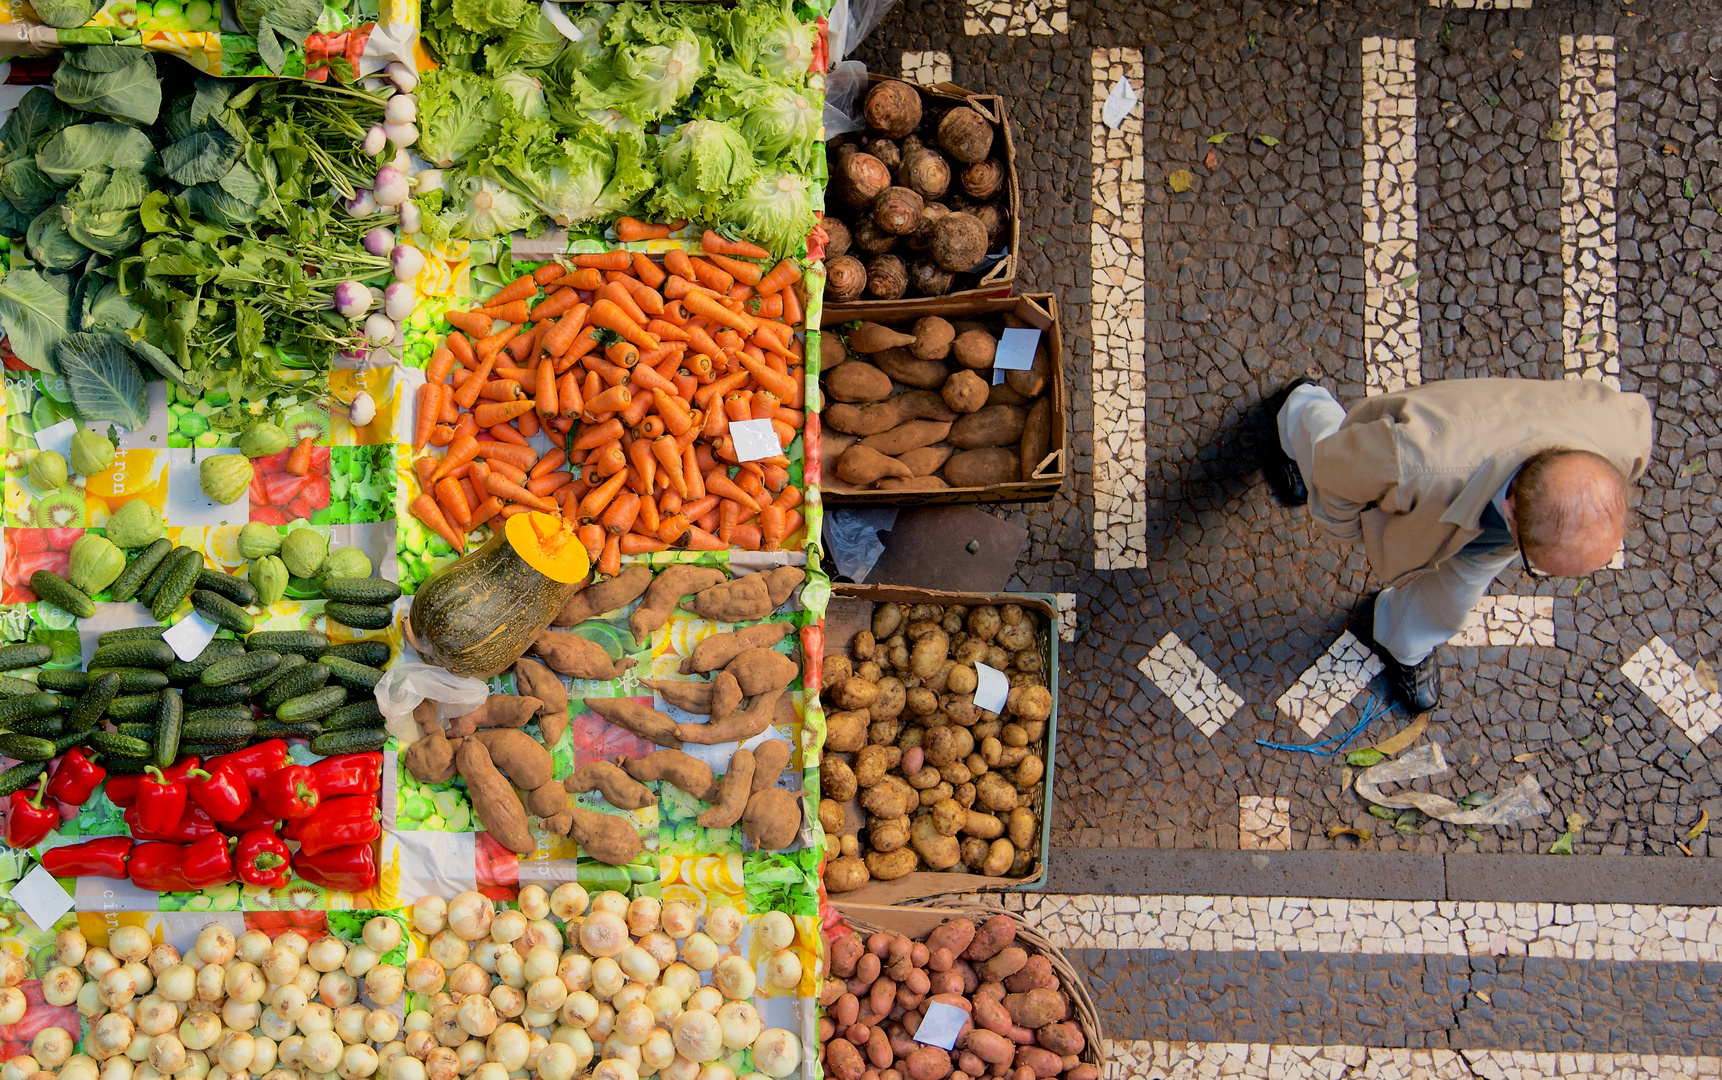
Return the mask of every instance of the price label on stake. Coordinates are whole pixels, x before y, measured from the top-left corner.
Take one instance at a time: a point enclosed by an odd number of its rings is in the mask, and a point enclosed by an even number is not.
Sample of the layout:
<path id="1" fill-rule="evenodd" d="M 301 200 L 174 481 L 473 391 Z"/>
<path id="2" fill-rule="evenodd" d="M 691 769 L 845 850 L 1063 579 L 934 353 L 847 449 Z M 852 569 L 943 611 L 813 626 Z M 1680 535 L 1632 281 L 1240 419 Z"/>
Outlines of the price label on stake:
<path id="1" fill-rule="evenodd" d="M 39 929 L 46 930 L 51 928 L 58 919 L 73 907 L 74 900 L 51 874 L 39 864 L 17 884 L 12 891 L 13 897 Z"/>
<path id="2" fill-rule="evenodd" d="M 191 661 L 198 656 L 214 637 L 218 627 L 206 621 L 194 610 L 190 615 L 164 632 L 161 639 L 172 647 L 177 657 L 182 661 Z"/>
<path id="3" fill-rule="evenodd" d="M 1005 328 L 996 348 L 993 366 L 993 384 L 1000 384 L 1004 382 L 1006 370 L 1029 370 L 1032 366 L 1041 331 L 1030 328 Z"/>
<path id="4" fill-rule="evenodd" d="M 779 456 L 783 451 L 773 424 L 768 418 L 742 421 L 730 421 L 729 430 L 734 442 L 738 462 L 754 461 Z"/>
<path id="5" fill-rule="evenodd" d="M 953 1048 L 962 1028 L 971 1018 L 968 1012 L 960 1008 L 939 1002 L 932 1002 L 927 1005 L 925 1014 L 913 1037 L 914 1041 L 946 1050 Z"/>
<path id="6" fill-rule="evenodd" d="M 978 662 L 975 665 L 977 681 L 973 704 L 979 709 L 997 714 L 1003 714 L 1010 689 L 1008 678 L 1003 672 Z"/>

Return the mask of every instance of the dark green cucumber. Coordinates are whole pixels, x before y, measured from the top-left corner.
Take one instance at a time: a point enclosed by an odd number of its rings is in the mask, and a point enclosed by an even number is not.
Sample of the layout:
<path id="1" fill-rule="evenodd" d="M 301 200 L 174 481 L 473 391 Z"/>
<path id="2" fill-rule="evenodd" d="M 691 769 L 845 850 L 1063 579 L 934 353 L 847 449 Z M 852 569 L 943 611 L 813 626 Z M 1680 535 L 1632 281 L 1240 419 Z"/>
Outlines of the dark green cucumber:
<path id="1" fill-rule="evenodd" d="M 190 595 L 195 610 L 206 619 L 220 627 L 241 635 L 250 633 L 254 626 L 254 620 L 242 607 L 224 595 L 209 589 L 194 589 Z"/>
<path id="2" fill-rule="evenodd" d="M 255 692 L 249 683 L 240 682 L 211 686 L 199 682 L 190 684 L 184 691 L 184 704 L 197 707 L 209 707 L 241 704 L 247 702 Z"/>
<path id="3" fill-rule="evenodd" d="M 327 601 L 378 606 L 387 606 L 403 595 L 399 584 L 375 577 L 326 577 L 321 580 L 321 590 Z"/>
<path id="4" fill-rule="evenodd" d="M 122 736 L 133 738 L 149 743 L 153 743 L 157 735 L 157 724 L 143 721 L 122 723 L 115 726 L 117 731 Z"/>
<path id="5" fill-rule="evenodd" d="M 10 730 L 14 733 L 52 739 L 65 733 L 65 716 L 52 714 L 51 715 L 15 720 L 10 725 Z"/>
<path id="6" fill-rule="evenodd" d="M 80 589 L 51 571 L 40 570 L 33 573 L 30 579 L 30 588 L 41 599 L 81 619 L 92 618 L 96 612 L 93 600 Z"/>
<path id="7" fill-rule="evenodd" d="M 189 711 L 185 716 L 185 721 L 188 725 L 193 722 L 205 723 L 216 722 L 255 721 L 255 715 L 249 705 L 226 705 L 224 706 L 202 707 Z"/>
<path id="8" fill-rule="evenodd" d="M 354 690 L 369 691 L 373 690 L 384 674 L 381 670 L 338 657 L 324 657 L 320 662 L 328 669 L 332 678 L 342 685 Z"/>
<path id="9" fill-rule="evenodd" d="M 174 651 L 164 640 L 138 640 L 117 643 L 98 647 L 89 665 L 93 668 L 110 667 L 139 667 L 157 669 L 164 669 L 177 660 Z"/>
<path id="10" fill-rule="evenodd" d="M 143 549 L 126 567 L 110 588 L 110 595 L 115 602 L 131 601 L 171 551 L 173 543 L 164 537 L 158 539 Z"/>
<path id="11" fill-rule="evenodd" d="M 193 756 L 206 760 L 233 752 L 244 747 L 251 739 L 243 739 L 217 742 L 193 743 L 182 743 L 181 750 L 183 756 Z"/>
<path id="12" fill-rule="evenodd" d="M 140 739 L 101 731 L 89 732 L 89 744 L 102 753 L 122 757 L 150 758 L 152 751 L 151 744 Z"/>
<path id="13" fill-rule="evenodd" d="M 107 710 L 118 694 L 122 677 L 116 672 L 110 671 L 99 676 L 85 689 L 83 694 L 72 708 L 68 720 L 68 731 L 89 731 L 99 727 Z"/>
<path id="14" fill-rule="evenodd" d="M 224 658 L 244 654 L 246 650 L 243 642 L 233 638 L 217 638 L 210 641 L 198 656 L 190 661 L 176 661 L 165 669 L 165 673 L 173 684 L 181 684 L 197 681 L 205 669 Z"/>
<path id="15" fill-rule="evenodd" d="M 393 621 L 393 611 L 390 607 L 330 601 L 325 604 L 324 612 L 327 617 L 340 624 L 360 629 L 375 630 L 387 628 Z"/>
<path id="16" fill-rule="evenodd" d="M 0 754 L 23 761 L 44 762 L 52 758 L 55 753 L 54 744 L 51 740 L 36 736 L 6 733 L 0 735 Z"/>
<path id="17" fill-rule="evenodd" d="M 265 712 L 273 712 L 285 702 L 323 687 L 328 681 L 330 673 L 329 668 L 320 663 L 308 663 L 292 672 L 271 687 L 259 703 Z"/>
<path id="18" fill-rule="evenodd" d="M 153 763 L 149 757 L 133 757 L 107 754 L 103 756 L 101 763 L 107 770 L 110 775 L 141 775 Z"/>
<path id="19" fill-rule="evenodd" d="M 329 731 L 343 730 L 361 727 L 383 727 L 383 716 L 374 696 L 344 706 L 323 718 L 322 722 L 325 729 Z"/>
<path id="20" fill-rule="evenodd" d="M 71 669 L 46 669 L 38 673 L 37 681 L 30 693 L 38 690 L 69 692 L 79 692 L 87 688 L 93 680 L 92 676 L 85 672 Z"/>
<path id="21" fill-rule="evenodd" d="M 151 625 L 118 629 L 106 632 L 98 637 L 96 645 L 101 646 L 123 641 L 161 639 L 167 628 L 159 625 Z"/>
<path id="22" fill-rule="evenodd" d="M 181 548 L 176 554 L 175 562 L 151 604 L 152 613 L 158 622 L 165 623 L 190 594 L 195 586 L 198 572 L 202 567 L 202 554 L 193 549 Z"/>
<path id="23" fill-rule="evenodd" d="M 57 754 L 62 754 L 70 748 L 87 743 L 91 731 L 69 731 L 53 740 Z"/>
<path id="24" fill-rule="evenodd" d="M 259 598 L 255 588 L 246 579 L 206 568 L 199 571 L 195 588 L 216 592 L 243 608 L 257 605 Z"/>
<path id="25" fill-rule="evenodd" d="M 198 678 L 204 686 L 219 686 L 265 676 L 274 670 L 282 660 L 281 654 L 272 651 L 262 650 L 224 658 L 207 667 Z"/>
<path id="26" fill-rule="evenodd" d="M 284 739 L 314 739 L 324 731 L 323 725 L 314 721 L 290 724 L 273 721 L 264 721 L 257 725 L 254 738 L 260 740 L 279 738 Z"/>
<path id="27" fill-rule="evenodd" d="M 380 668 L 388 663 L 392 654 L 387 642 L 376 640 L 366 640 L 333 645 L 323 651 L 319 658 L 338 657 L 363 665 Z"/>
<path id="28" fill-rule="evenodd" d="M 121 693 L 143 693 L 166 688 L 170 681 L 165 671 L 142 668 L 126 667 L 109 667 L 93 668 L 87 673 L 92 681 L 100 676 L 111 673 L 116 674 L 119 678 L 119 688 Z"/>
<path id="29" fill-rule="evenodd" d="M 160 692 L 160 701 L 153 743 L 152 762 L 159 768 L 165 769 L 177 759 L 184 725 L 185 713 L 180 691 L 170 688 Z"/>
<path id="30" fill-rule="evenodd" d="M 282 654 L 280 662 L 274 669 L 264 675 L 248 681 L 253 695 L 260 695 L 294 671 L 310 663 L 306 657 L 297 653 Z"/>
<path id="31" fill-rule="evenodd" d="M 160 705 L 161 692 L 143 694 L 116 696 L 107 708 L 107 717 L 114 722 L 137 720 L 154 717 Z"/>
<path id="32" fill-rule="evenodd" d="M 188 719 L 183 728 L 183 735 L 188 742 L 248 742 L 255 734 L 257 725 L 247 709 L 245 719 L 209 717 L 196 719 L 198 713 L 211 713 L 219 710 L 195 710 L 192 718 Z"/>
<path id="33" fill-rule="evenodd" d="M 337 709 L 346 702 L 347 692 L 344 687 L 335 686 L 322 688 L 286 701 L 273 711 L 276 719 L 284 723 L 294 723 L 318 719 Z"/>
<path id="34" fill-rule="evenodd" d="M 297 653 L 314 660 L 321 652 L 329 647 L 327 636 L 318 632 L 305 630 L 285 631 L 255 631 L 246 638 L 246 648 L 253 650 L 271 650 L 283 653 Z"/>
<path id="35" fill-rule="evenodd" d="M 53 657 L 53 647 L 42 643 L 19 643 L 0 648 L 0 671 L 7 671 L 43 665 Z"/>
<path id="36" fill-rule="evenodd" d="M 65 699 L 56 694 L 40 692 L 26 696 L 12 697 L 0 701 L 0 725 L 9 724 L 20 720 L 48 715 L 61 708 Z"/>
<path id="37" fill-rule="evenodd" d="M 27 787 L 41 778 L 45 770 L 42 764 L 36 761 L 23 761 L 0 773 L 0 797 L 8 796 Z"/>
<path id="38" fill-rule="evenodd" d="M 390 735 L 384 728 L 366 728 L 326 733 L 310 741 L 310 749 L 313 754 L 326 757 L 343 754 L 368 752 L 382 749 Z"/>
<path id="39" fill-rule="evenodd" d="M 152 605 L 162 586 L 172 574 L 179 562 L 182 552 L 190 549 L 181 549 L 176 547 L 169 551 L 147 578 L 139 590 L 136 599 L 147 605 Z"/>
<path id="40" fill-rule="evenodd" d="M 28 680 L 9 676 L 0 675 L 0 698 L 34 694 L 40 689 L 53 689 L 50 687 L 41 687 L 39 683 L 35 683 Z"/>

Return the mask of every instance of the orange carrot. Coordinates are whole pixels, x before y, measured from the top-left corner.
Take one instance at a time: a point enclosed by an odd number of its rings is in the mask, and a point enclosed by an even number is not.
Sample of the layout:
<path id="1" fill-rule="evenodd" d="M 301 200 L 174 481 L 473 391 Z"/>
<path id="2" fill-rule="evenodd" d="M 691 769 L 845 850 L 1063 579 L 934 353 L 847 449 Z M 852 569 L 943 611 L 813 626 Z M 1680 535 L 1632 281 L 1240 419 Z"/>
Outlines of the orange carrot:
<path id="1" fill-rule="evenodd" d="M 518 323 L 512 323 L 499 331 L 477 342 L 475 346 L 475 356 L 481 363 L 487 359 L 493 359 L 496 354 L 519 334 L 521 327 Z"/>
<path id="2" fill-rule="evenodd" d="M 612 442 L 591 452 L 587 457 L 583 468 L 590 471 L 593 475 L 607 477 L 628 467 L 628 461 L 619 442 Z"/>
<path id="3" fill-rule="evenodd" d="M 751 419 L 771 419 L 775 417 L 780 407 L 779 398 L 769 390 L 762 390 L 752 394 L 750 400 Z"/>
<path id="4" fill-rule="evenodd" d="M 463 368 L 470 370 L 476 367 L 477 363 L 471 342 L 466 335 L 458 331 L 453 331 L 445 339 L 446 346 L 453 354 L 455 359 Z M 489 328 L 487 323 L 486 328 L 487 333 Z"/>
<path id="5" fill-rule="evenodd" d="M 634 398 L 626 385 L 612 386 L 586 401 L 583 415 L 596 416 L 605 413 L 624 410 Z"/>
<path id="6" fill-rule="evenodd" d="M 301 439 L 286 461 L 286 471 L 293 475 L 302 477 L 307 475 L 310 471 L 314 440 L 308 437 Z"/>
<path id="7" fill-rule="evenodd" d="M 507 351 L 517 364 L 529 364 L 537 349 L 545 330 L 541 323 L 517 336 L 507 344 Z"/>
<path id="8" fill-rule="evenodd" d="M 797 326 L 803 323 L 804 315 L 799 298 L 793 287 L 787 287 L 775 294 L 781 301 L 782 311 L 778 317 L 789 326 Z"/>
<path id="9" fill-rule="evenodd" d="M 580 303 L 576 290 L 566 289 L 541 302 L 531 310 L 530 317 L 534 322 L 559 316 L 572 309 Z"/>
<path id="10" fill-rule="evenodd" d="M 530 448 L 528 438 L 522 433 L 505 423 L 493 426 L 487 430 L 491 437 L 492 441 L 523 447 Z"/>
<path id="11" fill-rule="evenodd" d="M 766 318 L 779 318 L 783 315 L 784 303 L 782 294 L 774 294 L 764 297 L 756 297 L 743 307 L 746 312 L 757 317 Z"/>
<path id="12" fill-rule="evenodd" d="M 669 545 L 653 537 L 643 536 L 637 533 L 630 532 L 618 538 L 620 553 L 629 555 L 642 554 L 667 550 Z"/>
<path id="13" fill-rule="evenodd" d="M 549 284 L 566 272 L 566 267 L 560 262 L 552 261 L 544 264 L 534 270 L 532 276 L 535 283 L 540 286 Z"/>
<path id="14" fill-rule="evenodd" d="M 464 436 L 476 437 L 478 429 L 476 422 L 470 413 L 461 413 L 458 421 L 452 429 L 453 438 L 458 439 Z M 445 395 L 445 404 L 448 404 L 447 395 Z"/>
<path id="15" fill-rule="evenodd" d="M 689 337 L 686 331 L 676 324 L 668 322 L 661 318 L 653 318 L 646 325 L 646 331 L 666 343 L 675 342 L 685 343 L 689 341 Z"/>
<path id="16" fill-rule="evenodd" d="M 486 492 L 502 500 L 509 500 L 545 512 L 554 512 L 557 508 L 555 502 L 547 497 L 536 495 L 498 473 L 493 472 L 484 480 Z"/>
<path id="17" fill-rule="evenodd" d="M 445 478 L 435 484 L 435 493 L 438 505 L 444 512 L 446 519 L 464 530 L 470 528 L 471 511 L 459 481 L 449 478 Z"/>
<path id="18" fill-rule="evenodd" d="M 595 521 L 618 493 L 622 490 L 627 478 L 627 473 L 623 471 L 617 473 L 587 494 L 581 501 L 578 508 L 578 518 L 580 522 Z"/>
<path id="19" fill-rule="evenodd" d="M 783 541 L 788 534 L 788 519 L 786 510 L 773 504 L 761 509 L 759 516 L 759 520 L 764 550 L 771 551 L 779 550 Z"/>
<path id="20" fill-rule="evenodd" d="M 445 319 L 458 330 L 463 331 L 474 338 L 482 338 L 490 335 L 493 319 L 479 311 L 463 311 L 451 310 L 445 313 Z"/>
<path id="21" fill-rule="evenodd" d="M 682 509 L 682 513 L 691 520 L 697 522 L 710 514 L 714 514 L 713 529 L 717 527 L 715 512 L 722 501 L 718 496 L 708 495 L 696 499 L 692 499 L 685 503 Z"/>
<path id="22" fill-rule="evenodd" d="M 544 350 L 552 356 L 559 357 L 566 353 L 574 338 L 584 326 L 586 314 L 589 309 L 583 304 L 578 304 L 560 319 L 552 323 L 551 329 L 547 331 L 542 343 Z"/>
<path id="23" fill-rule="evenodd" d="M 634 273 L 644 284 L 655 289 L 661 286 L 667 275 L 648 257 L 644 253 L 636 252 L 632 256 L 632 269 Z"/>
<path id="24" fill-rule="evenodd" d="M 740 362 L 760 387 L 769 390 L 783 400 L 794 396 L 795 380 L 786 374 L 775 371 L 762 361 L 744 355 Z"/>
<path id="25" fill-rule="evenodd" d="M 703 386 L 696 391 L 694 399 L 695 403 L 709 412 L 714 398 L 721 400 L 728 393 L 745 385 L 750 377 L 746 371 L 737 371 L 719 378 Z"/>
<path id="26" fill-rule="evenodd" d="M 519 400 L 524 394 L 520 383 L 510 379 L 492 379 L 485 383 L 479 394 L 479 400 L 491 402 L 508 402 Z"/>
<path id="27" fill-rule="evenodd" d="M 682 278 L 691 283 L 696 277 L 691 260 L 686 251 L 678 248 L 666 252 L 664 258 L 664 269 L 671 275 Z"/>
<path id="28" fill-rule="evenodd" d="M 731 311 L 701 293 L 690 293 L 683 299 L 690 312 L 703 316 L 725 326 L 732 327 L 741 333 L 751 335 L 758 325 L 758 321 L 743 313 Z"/>
<path id="29" fill-rule="evenodd" d="M 455 551 L 464 553 L 465 544 L 464 537 L 451 527 L 432 496 L 425 494 L 421 494 L 413 500 L 411 507 L 414 516 L 444 539 Z"/>
<path id="30" fill-rule="evenodd" d="M 608 532 L 618 535 L 630 531 L 639 512 L 641 501 L 639 494 L 629 491 L 622 491 L 613 500 L 602 516 L 600 522 Z"/>
<path id="31" fill-rule="evenodd" d="M 531 399 L 522 399 L 506 402 L 489 402 L 478 406 L 473 410 L 476 421 L 482 427 L 490 427 L 507 422 L 529 411 L 534 407 Z"/>
<path id="32" fill-rule="evenodd" d="M 701 551 L 724 551 L 728 546 L 708 531 L 696 525 L 690 525 L 685 541 L 685 546 L 688 550 Z"/>
<path id="33" fill-rule="evenodd" d="M 733 421 L 752 419 L 751 401 L 752 391 L 737 391 L 725 395 L 723 402 L 723 410 L 727 418 Z"/>
<path id="34" fill-rule="evenodd" d="M 712 230 L 707 229 L 702 235 L 701 246 L 704 253 L 709 255 L 716 254 L 732 257 L 752 259 L 766 259 L 770 257 L 770 253 L 756 245 L 743 241 L 733 241 Z"/>
<path id="35" fill-rule="evenodd" d="M 594 523 L 580 525 L 576 532 L 576 536 L 587 550 L 589 558 L 595 562 L 599 556 L 605 541 L 606 535 L 601 525 Z"/>
<path id="36" fill-rule="evenodd" d="M 481 309 L 484 314 L 498 320 L 514 324 L 525 323 L 529 317 L 530 307 L 526 299 L 518 299 L 501 305 L 486 307 Z"/>
<path id="37" fill-rule="evenodd" d="M 415 397 L 415 423 L 413 444 L 415 449 L 423 449 L 429 439 L 433 428 L 439 419 L 441 395 L 445 392 L 443 384 L 437 383 L 425 383 L 418 388 Z"/>
<path id="38" fill-rule="evenodd" d="M 528 299 L 537 292 L 539 284 L 531 273 L 516 278 L 486 301 L 484 306 L 493 308 L 518 300 Z"/>
<path id="39" fill-rule="evenodd" d="M 609 362 L 625 369 L 630 369 L 640 362 L 640 351 L 632 342 L 617 340 L 605 346 L 604 352 L 605 357 Z"/>
<path id="40" fill-rule="evenodd" d="M 686 401 L 676 395 L 668 393 L 661 389 L 653 388 L 652 393 L 659 415 L 663 418 L 667 428 L 672 435 L 680 436 L 693 425 Z"/>
<path id="41" fill-rule="evenodd" d="M 632 253 L 621 250 L 602 253 L 575 255 L 575 266 L 605 271 L 611 270 L 622 271 L 629 269 L 632 264 Z"/>
<path id="42" fill-rule="evenodd" d="M 491 466 L 500 461 L 508 462 L 521 471 L 528 469 L 538 461 L 538 453 L 529 446 L 523 446 L 499 440 L 486 440 L 477 444 L 478 448 L 474 456 L 482 459 Z"/>
<path id="43" fill-rule="evenodd" d="M 515 423 L 519 426 L 520 432 L 525 438 L 530 439 L 538 435 L 542 426 L 536 411 L 529 410 L 516 419 Z"/>
<path id="44" fill-rule="evenodd" d="M 761 280 L 763 272 L 760 267 L 752 263 L 744 262 L 730 256 L 712 251 L 708 249 L 704 254 L 719 268 L 739 283 L 756 287 Z"/>
<path id="45" fill-rule="evenodd" d="M 695 258 L 690 260 L 699 284 L 719 294 L 727 294 L 735 283 L 734 278 L 728 273 L 702 258 Z"/>
<path id="46" fill-rule="evenodd" d="M 439 480 L 448 475 L 456 468 L 473 460 L 478 455 L 479 443 L 474 437 L 458 437 L 450 446 L 447 453 L 433 475 L 433 480 Z"/>
<path id="47" fill-rule="evenodd" d="M 751 511 L 760 509 L 759 503 L 750 495 L 729 478 L 724 470 L 720 468 L 711 470 L 704 477 L 705 488 L 711 493 L 736 502 Z"/>
<path id="48" fill-rule="evenodd" d="M 524 485 L 528 491 L 536 495 L 553 497 L 555 491 L 571 481 L 571 473 L 563 471 L 549 473 L 537 478 L 528 478 L 528 482 Z"/>
<path id="49" fill-rule="evenodd" d="M 469 528 L 476 528 L 484 524 L 501 511 L 502 507 L 501 503 L 495 497 L 485 496 L 471 512 Z"/>
<path id="50" fill-rule="evenodd" d="M 458 423 L 461 415 L 455 405 L 452 393 L 445 391 L 440 397 L 440 406 L 438 417 L 439 423 L 450 424 Z"/>
<path id="51" fill-rule="evenodd" d="M 617 282 L 609 282 L 594 292 L 594 309 L 607 300 L 621 310 L 637 328 L 643 328 L 649 318 L 640 308 L 629 291 Z"/>
<path id="52" fill-rule="evenodd" d="M 577 419 L 584 407 L 584 402 L 580 392 L 578 380 L 571 370 L 556 376 L 556 387 L 560 418 L 566 420 Z"/>
<path id="53" fill-rule="evenodd" d="M 536 410 L 539 416 L 546 421 L 560 414 L 556 388 L 556 375 L 553 364 L 547 361 L 540 364 L 537 374 L 536 393 Z"/>
<path id="54" fill-rule="evenodd" d="M 651 449 L 655 458 L 676 494 L 684 500 L 688 498 L 689 491 L 683 465 L 681 449 L 675 439 L 669 436 L 662 436 L 652 441 Z"/>
<path id="55" fill-rule="evenodd" d="M 600 344 L 599 328 L 588 324 L 582 329 L 566 352 L 557 361 L 558 370 L 565 370 L 576 361 L 590 352 Z"/>
<path id="56" fill-rule="evenodd" d="M 612 534 L 607 534 L 602 551 L 596 565 L 598 572 L 610 577 L 619 574 L 621 570 L 619 536 Z"/>
<path id="57" fill-rule="evenodd" d="M 441 448 L 449 445 L 454 439 L 456 432 L 454 428 L 444 424 L 438 424 L 431 429 L 428 445 Z"/>
<path id="58" fill-rule="evenodd" d="M 553 448 L 538 461 L 531 469 L 529 475 L 534 478 L 560 470 L 567 462 L 567 456 L 561 448 Z"/>
<path id="59" fill-rule="evenodd" d="M 427 382 L 440 383 L 447 379 L 455 361 L 454 353 L 446 347 L 442 347 L 435 350 L 431 359 L 427 364 L 425 376 Z"/>
<path id="60" fill-rule="evenodd" d="M 628 243 L 667 238 L 671 231 L 669 225 L 644 222 L 634 218 L 625 216 L 617 219 L 614 226 L 618 243 Z"/>
<path id="61" fill-rule="evenodd" d="M 657 463 L 652 451 L 652 445 L 648 439 L 643 437 L 633 439 L 626 448 L 626 454 L 639 480 L 636 490 L 643 494 L 650 494 L 655 484 Z"/>
<path id="62" fill-rule="evenodd" d="M 763 296 L 778 292 L 788 286 L 802 279 L 802 271 L 792 260 L 785 258 L 776 265 L 771 272 L 755 283 L 758 292 Z"/>
<path id="63" fill-rule="evenodd" d="M 664 302 L 662 295 L 656 290 L 630 275 L 617 274 L 612 276 L 612 281 L 627 290 L 642 312 L 649 316 L 663 314 Z"/>
<path id="64" fill-rule="evenodd" d="M 412 467 L 419 484 L 420 490 L 428 492 L 433 488 L 433 477 L 438 463 L 437 459 L 429 455 L 422 455 L 414 460 Z"/>
<path id="65" fill-rule="evenodd" d="M 703 499 L 709 493 L 698 465 L 697 456 L 691 444 L 684 446 L 682 451 L 684 476 L 689 489 L 689 498 L 694 499 Z"/>
<path id="66" fill-rule="evenodd" d="M 525 471 L 509 462 L 504 460 L 493 460 L 488 463 L 488 467 L 486 471 L 478 475 L 477 480 L 483 483 L 491 474 L 499 475 L 512 482 L 518 484 L 524 483 L 527 478 Z"/>
<path id="67" fill-rule="evenodd" d="M 586 425 L 572 443 L 571 450 L 584 451 L 594 449 L 608 442 L 622 438 L 625 432 L 624 426 L 619 419 L 611 418 L 601 423 Z"/>

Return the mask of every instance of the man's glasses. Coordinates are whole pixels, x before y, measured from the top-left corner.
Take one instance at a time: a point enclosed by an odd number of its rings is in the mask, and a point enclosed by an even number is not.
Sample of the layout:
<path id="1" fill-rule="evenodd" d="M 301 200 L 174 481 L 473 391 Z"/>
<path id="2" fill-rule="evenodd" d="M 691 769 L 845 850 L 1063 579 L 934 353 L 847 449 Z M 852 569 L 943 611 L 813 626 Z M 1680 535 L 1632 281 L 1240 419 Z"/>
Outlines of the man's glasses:
<path id="1" fill-rule="evenodd" d="M 1541 580 L 1551 576 L 1535 569 L 1528 557 L 1521 537 L 1515 537 L 1522 563 L 1524 573 L 1533 580 Z"/>

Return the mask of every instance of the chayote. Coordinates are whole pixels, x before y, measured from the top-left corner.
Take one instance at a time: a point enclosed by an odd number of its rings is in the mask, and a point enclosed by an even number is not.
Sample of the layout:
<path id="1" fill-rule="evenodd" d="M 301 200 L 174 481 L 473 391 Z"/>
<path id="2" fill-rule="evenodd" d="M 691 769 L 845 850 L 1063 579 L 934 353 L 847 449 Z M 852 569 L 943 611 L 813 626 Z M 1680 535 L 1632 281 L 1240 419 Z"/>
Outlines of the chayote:
<path id="1" fill-rule="evenodd" d="M 110 518 L 106 527 L 107 539 L 122 548 L 138 548 L 145 547 L 161 537 L 164 531 L 164 521 L 160 510 L 143 500 L 134 498 L 127 501 Z"/>
<path id="2" fill-rule="evenodd" d="M 103 472 L 111 466 L 115 456 L 115 447 L 112 441 L 96 432 L 81 428 L 72 438 L 70 448 L 70 461 L 72 469 L 78 474 L 88 477 Z"/>
<path id="3" fill-rule="evenodd" d="M 105 537 L 87 532 L 72 543 L 70 558 L 70 582 L 91 597 L 105 589 L 117 579 L 126 566 L 126 557 L 119 547 Z"/>
<path id="4" fill-rule="evenodd" d="M 262 522 L 249 522 L 240 531 L 238 542 L 241 554 L 245 559 L 257 559 L 263 556 L 277 554 L 282 545 L 283 536 L 276 528 Z"/>
<path id="5" fill-rule="evenodd" d="M 369 578 L 372 573 L 372 563 L 362 550 L 356 547 L 348 546 L 336 550 L 328 555 L 320 570 L 320 575 L 324 577 L 348 577 Z"/>
<path id="6" fill-rule="evenodd" d="M 288 572 L 282 560 L 275 555 L 267 555 L 252 560 L 248 576 L 250 582 L 259 595 L 259 605 L 266 607 L 278 602 L 283 598 L 288 581 Z"/>
<path id="7" fill-rule="evenodd" d="M 221 454 L 204 458 L 200 465 L 200 480 L 203 492 L 215 502 L 226 505 L 234 503 L 245 495 L 252 481 L 254 472 L 251 462 L 241 455 Z"/>
<path id="8" fill-rule="evenodd" d="M 313 529 L 301 528 L 290 532 L 281 544 L 280 559 L 293 576 L 304 578 L 313 578 L 317 577 L 326 559 L 328 551 L 327 539 Z"/>
<path id="9" fill-rule="evenodd" d="M 68 469 L 66 459 L 56 451 L 44 450 L 38 452 L 31 461 L 28 473 L 30 484 L 39 492 L 57 491 L 67 483 Z"/>
<path id="10" fill-rule="evenodd" d="M 261 421 L 246 428 L 239 440 L 239 449 L 246 458 L 257 458 L 270 456 L 279 453 L 292 443 L 289 434 L 276 424 L 266 421 Z"/>

